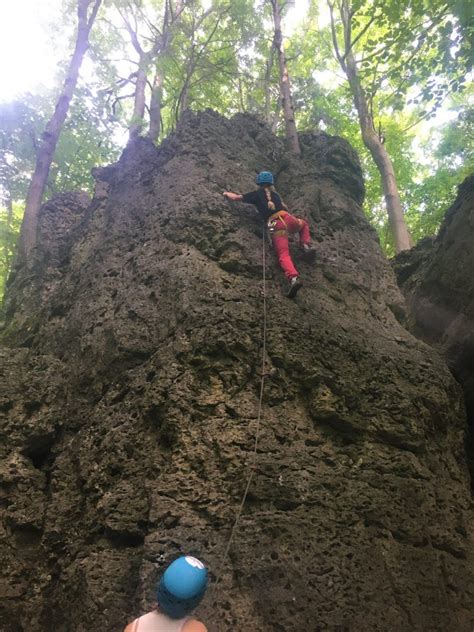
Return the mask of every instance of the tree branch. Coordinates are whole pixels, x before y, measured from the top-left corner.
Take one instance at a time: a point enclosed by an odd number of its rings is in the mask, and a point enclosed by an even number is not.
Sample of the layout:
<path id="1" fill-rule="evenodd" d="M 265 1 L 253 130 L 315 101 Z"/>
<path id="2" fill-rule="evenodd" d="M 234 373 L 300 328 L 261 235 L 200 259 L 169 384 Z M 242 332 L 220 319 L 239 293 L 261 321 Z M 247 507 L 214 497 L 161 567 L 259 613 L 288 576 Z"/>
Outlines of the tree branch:
<path id="1" fill-rule="evenodd" d="M 141 57 L 145 54 L 138 40 L 137 33 L 132 28 L 128 19 L 126 15 L 119 8 L 117 9 L 125 24 L 128 32 L 130 36 L 132 44 L 136 51 L 139 55 Z"/>
<path id="2" fill-rule="evenodd" d="M 334 2 L 327 0 L 328 8 L 329 6 L 330 16 L 331 30 L 333 45 L 335 53 L 337 60 L 343 69 L 345 71 L 345 62 L 343 58 L 340 53 L 337 37 L 335 22 L 334 13 Z"/>
<path id="3" fill-rule="evenodd" d="M 116 117 L 116 107 L 118 102 L 125 99 L 132 98 L 136 95 L 134 91 L 133 93 L 126 95 L 117 96 L 113 102 L 111 106 L 112 112 L 114 117 Z"/>
<path id="4" fill-rule="evenodd" d="M 88 30 L 90 30 L 99 10 L 101 3 L 102 0 L 96 0 L 94 6 L 90 15 L 87 21 L 87 26 Z"/>
<path id="5" fill-rule="evenodd" d="M 344 55 L 344 59 L 346 58 L 348 53 L 352 50 L 357 42 L 367 31 L 373 23 L 374 21 L 380 17 L 380 15 L 374 15 L 364 27 L 350 43 L 349 46 Z"/>

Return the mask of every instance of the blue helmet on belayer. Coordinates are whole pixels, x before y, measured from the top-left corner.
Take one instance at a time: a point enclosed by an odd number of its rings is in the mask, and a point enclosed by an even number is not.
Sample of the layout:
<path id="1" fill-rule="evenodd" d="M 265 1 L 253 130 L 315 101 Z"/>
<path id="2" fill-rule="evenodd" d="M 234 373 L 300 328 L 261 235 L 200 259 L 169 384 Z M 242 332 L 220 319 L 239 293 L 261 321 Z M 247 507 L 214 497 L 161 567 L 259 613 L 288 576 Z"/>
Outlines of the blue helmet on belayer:
<path id="1" fill-rule="evenodd" d="M 160 611 L 174 619 L 184 618 L 200 603 L 206 591 L 208 578 L 208 571 L 201 561 L 191 556 L 181 556 L 168 566 L 157 586 L 157 599 Z"/>
<path id="2" fill-rule="evenodd" d="M 256 179 L 256 183 L 259 185 L 266 184 L 274 184 L 274 179 L 272 173 L 268 171 L 262 171 L 257 175 Z"/>

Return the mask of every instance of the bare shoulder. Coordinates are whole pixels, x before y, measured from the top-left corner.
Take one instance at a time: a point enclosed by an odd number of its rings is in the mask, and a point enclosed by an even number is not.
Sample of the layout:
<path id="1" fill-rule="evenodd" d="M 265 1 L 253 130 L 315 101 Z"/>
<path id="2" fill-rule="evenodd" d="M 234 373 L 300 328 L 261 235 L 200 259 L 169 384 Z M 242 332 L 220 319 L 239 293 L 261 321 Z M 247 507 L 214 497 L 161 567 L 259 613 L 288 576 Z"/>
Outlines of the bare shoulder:
<path id="1" fill-rule="evenodd" d="M 185 624 L 182 629 L 182 632 L 208 632 L 206 626 L 201 622 L 195 619 L 189 619 Z"/>
<path id="2" fill-rule="evenodd" d="M 135 622 L 133 621 L 134 622 L 129 623 L 124 630 L 124 632 L 133 632 L 133 626 Z"/>

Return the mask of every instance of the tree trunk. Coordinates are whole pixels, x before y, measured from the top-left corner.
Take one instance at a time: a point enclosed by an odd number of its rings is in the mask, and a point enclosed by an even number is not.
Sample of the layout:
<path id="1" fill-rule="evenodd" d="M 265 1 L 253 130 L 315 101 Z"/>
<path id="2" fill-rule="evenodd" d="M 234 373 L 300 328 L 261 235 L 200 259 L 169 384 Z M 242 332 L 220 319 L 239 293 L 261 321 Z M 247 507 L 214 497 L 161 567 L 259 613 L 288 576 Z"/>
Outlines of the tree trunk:
<path id="1" fill-rule="evenodd" d="M 161 128 L 161 107 L 163 92 L 164 77 L 163 72 L 157 70 L 155 75 L 150 102 L 150 126 L 147 136 L 153 141 L 157 141 Z M 180 16 L 184 8 L 184 0 L 176 0 L 174 7 L 168 1 L 166 2 L 161 41 L 160 55 L 167 55 L 172 41 L 172 30 L 174 23 Z"/>
<path id="2" fill-rule="evenodd" d="M 274 29 L 275 33 L 274 40 L 274 45 L 277 51 L 279 61 L 280 81 L 280 86 L 285 124 L 287 142 L 291 152 L 298 155 L 301 154 L 301 150 L 296 127 L 289 75 L 283 45 L 283 40 L 281 28 L 281 18 L 279 0 L 270 0 L 272 5 L 273 11 Z"/>
<path id="3" fill-rule="evenodd" d="M 150 119 L 150 123 L 147 135 L 153 142 L 157 140 L 161 129 L 161 108 L 164 78 L 163 72 L 156 68 L 152 89 L 151 92 L 149 113 Z M 161 41 L 161 54 L 167 51 L 169 43 L 169 35 L 170 5 L 169 0 L 165 0 L 165 10 L 164 14 Z"/>
<path id="4" fill-rule="evenodd" d="M 145 93 L 147 81 L 148 58 L 148 54 L 142 54 L 140 58 L 135 87 L 134 108 L 129 128 L 129 136 L 130 140 L 136 138 L 140 133 L 144 125 L 145 103 Z"/>
<path id="5" fill-rule="evenodd" d="M 175 22 L 177 21 L 184 9 L 185 4 L 184 0 L 176 0 L 174 5 L 168 0 L 166 1 L 162 32 L 159 48 L 155 42 L 153 53 L 159 52 L 160 56 L 167 55 L 172 41 L 173 34 L 172 30 Z M 157 141 L 161 128 L 161 106 L 163 93 L 164 75 L 162 71 L 157 70 L 155 75 L 150 102 L 150 124 L 147 136 L 153 141 Z"/>
<path id="6" fill-rule="evenodd" d="M 191 57 L 188 59 L 185 74 L 185 78 L 183 86 L 179 95 L 177 101 L 175 109 L 175 119 L 177 125 L 181 118 L 188 107 L 189 101 L 189 92 L 191 79 L 195 68 L 195 60 L 194 45 L 192 48 Z"/>
<path id="7" fill-rule="evenodd" d="M 369 112 L 365 95 L 358 76 L 355 60 L 351 52 L 347 56 L 347 73 L 354 101 L 358 114 L 363 141 L 370 153 L 380 172 L 390 227 L 394 240 L 396 253 L 412 248 L 412 244 L 404 216 L 397 185 L 396 178 L 392 162 L 385 147 L 382 143 L 374 129 L 372 117 Z"/>
<path id="8" fill-rule="evenodd" d="M 68 113 L 69 105 L 77 83 L 80 68 L 85 54 L 89 46 L 89 34 L 102 0 L 78 0 L 77 12 L 78 16 L 78 28 L 75 48 L 64 83 L 63 90 L 58 100 L 52 117 L 47 125 L 38 151 L 34 173 L 27 194 L 25 211 L 20 234 L 19 247 L 19 255 L 27 260 L 32 249 L 36 244 L 37 228 L 39 211 L 56 145 L 64 122 Z M 88 7 L 93 3 L 92 11 L 88 17 Z"/>
<path id="9" fill-rule="evenodd" d="M 370 152 L 381 176 L 389 223 L 394 242 L 396 253 L 412 248 L 412 241 L 405 220 L 399 194 L 393 165 L 388 152 L 375 131 L 372 115 L 369 111 L 366 95 L 361 84 L 356 61 L 352 50 L 351 19 L 349 8 L 345 1 L 341 6 L 341 15 L 344 31 L 345 54 L 342 58 L 335 44 L 337 57 L 348 79 L 355 107 L 358 113 L 359 123 L 364 144 Z M 335 31 L 334 22 L 332 22 L 333 38 L 335 38 Z"/>
<path id="10" fill-rule="evenodd" d="M 161 106 L 163 90 L 163 83 L 164 79 L 161 72 L 157 71 L 155 75 L 150 102 L 150 127 L 147 136 L 153 141 L 157 141 L 161 128 Z"/>
<path id="11" fill-rule="evenodd" d="M 270 112 L 271 106 L 271 94 L 270 90 L 272 67 L 273 69 L 274 53 L 275 48 L 276 47 L 272 46 L 269 53 L 269 57 L 266 63 L 265 69 L 264 84 L 264 117 L 267 123 L 271 125 L 273 121 L 273 117 Z"/>
<path id="12" fill-rule="evenodd" d="M 179 118 L 178 120 L 182 117 L 183 113 L 187 110 L 189 102 L 189 81 L 187 77 L 181 93 L 180 104 L 179 114 Z"/>

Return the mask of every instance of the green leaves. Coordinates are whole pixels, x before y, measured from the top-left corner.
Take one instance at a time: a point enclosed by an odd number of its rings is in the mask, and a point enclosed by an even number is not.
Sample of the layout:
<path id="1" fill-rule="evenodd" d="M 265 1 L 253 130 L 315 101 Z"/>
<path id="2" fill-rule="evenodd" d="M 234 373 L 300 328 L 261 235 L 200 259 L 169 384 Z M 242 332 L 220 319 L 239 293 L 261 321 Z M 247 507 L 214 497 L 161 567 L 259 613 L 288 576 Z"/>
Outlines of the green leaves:
<path id="1" fill-rule="evenodd" d="M 19 204 L 13 204 L 10 209 L 0 205 L 0 302 L 2 299 L 5 286 L 14 256 L 24 210 L 23 206 Z"/>
<path id="2" fill-rule="evenodd" d="M 395 166 L 403 205 L 411 229 L 417 237 L 436 228 L 440 214 L 467 167 L 472 164 L 472 111 L 465 105 L 469 92 L 464 79 L 472 61 L 471 3 L 466 0 L 337 0 L 335 7 L 345 4 L 351 13 L 352 48 L 377 132 L 380 128 Z M 227 115 L 246 110 L 264 117 L 277 133 L 282 132 L 277 65 L 272 58 L 272 27 L 268 0 L 187 0 L 180 20 L 173 25 L 173 38 L 168 51 L 150 61 L 147 80 L 152 84 L 157 71 L 162 78 L 161 139 L 174 128 L 184 105 L 196 111 L 209 107 Z M 133 9 L 130 17 L 139 34 L 142 47 L 148 51 L 156 34 L 163 26 L 165 0 L 106 0 L 93 31 L 87 69 L 71 106 L 71 112 L 60 139 L 50 174 L 47 194 L 73 188 L 92 189 L 91 167 L 113 161 L 125 142 L 125 133 L 132 114 L 137 56 L 119 13 Z M 378 230 L 384 247 L 391 252 L 378 173 L 360 138 L 359 124 L 346 81 L 334 57 L 332 38 L 327 23 L 326 0 L 311 0 L 304 27 L 285 43 L 294 92 L 298 129 L 321 129 L 346 137 L 359 151 L 366 176 L 367 189 L 366 212 Z M 55 93 L 44 92 L 40 95 L 26 95 L 13 104 L 0 104 L 0 202 L 5 209 L 12 205 L 20 211 L 35 159 L 36 147 L 55 100 Z M 450 98 L 457 118 L 428 133 L 416 122 L 429 120 Z M 336 24 L 336 35 L 343 54 L 344 48 L 342 25 Z M 64 25 L 75 20 L 74 12 L 64 12 Z M 0 229 L 0 247 L 8 241 L 5 230 Z M 283 31 L 291 6 L 287 4 L 283 18 Z M 146 99 L 149 106 L 150 85 L 146 86 Z"/>
<path id="3" fill-rule="evenodd" d="M 441 3 L 426 3 L 415 0 L 411 2 L 393 3 L 359 2 L 351 22 L 354 50 L 376 131 L 381 134 L 394 166 L 406 220 L 415 239 L 436 231 L 443 213 L 452 201 L 457 186 L 472 165 L 472 154 L 462 150 L 462 142 L 468 146 L 467 137 L 474 138 L 472 121 L 461 123 L 466 111 L 466 87 L 464 81 L 466 66 L 455 69 L 457 48 L 465 41 L 458 16 Z M 327 28 L 306 39 L 308 46 L 302 49 L 305 62 L 298 61 L 292 69 L 297 108 L 297 118 L 300 129 L 320 128 L 346 137 L 359 153 L 366 177 L 366 194 L 365 211 L 378 232 L 383 247 L 387 254 L 393 254 L 393 244 L 390 237 L 379 176 L 371 157 L 361 142 L 360 130 L 347 83 L 335 79 L 338 73 L 337 64 L 325 47 L 332 39 Z M 458 95 L 458 119 L 439 128 L 428 126 L 424 123 L 437 116 L 437 109 L 446 104 L 447 95 Z M 307 56 L 313 55 L 313 66 L 317 72 L 307 77 Z M 336 27 L 339 44 L 343 50 L 342 28 L 340 24 Z M 456 149 L 447 157 L 448 145 Z M 445 153 L 444 157 L 437 156 L 442 147 Z M 301 40 L 301 34 L 295 34 L 295 39 Z"/>
<path id="4" fill-rule="evenodd" d="M 0 104 L 0 203 L 5 205 L 10 201 L 17 201 L 25 198 L 41 135 L 51 110 L 48 97 L 41 97 L 30 95 L 26 95 L 21 99 L 8 103 Z"/>

